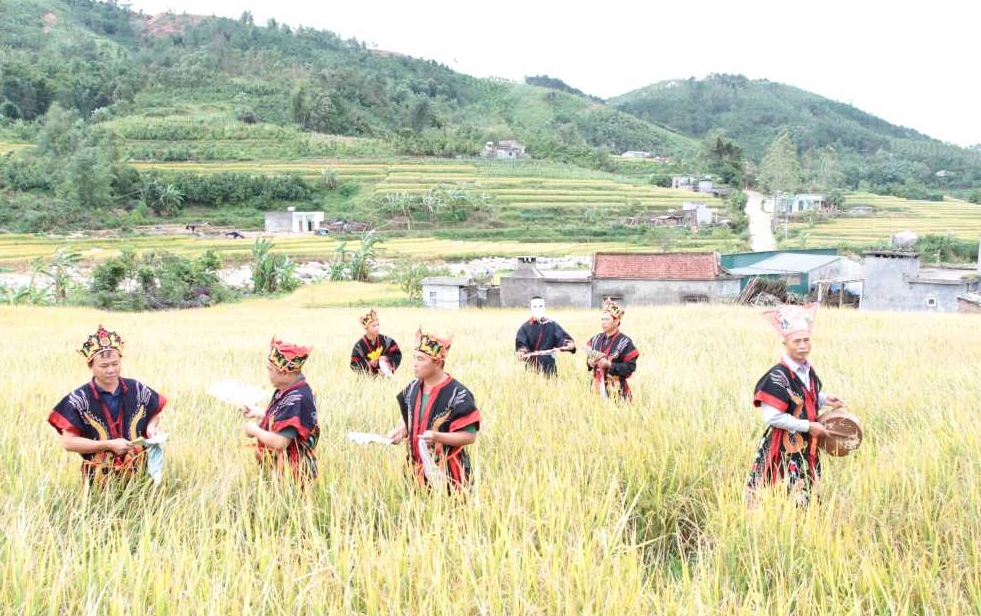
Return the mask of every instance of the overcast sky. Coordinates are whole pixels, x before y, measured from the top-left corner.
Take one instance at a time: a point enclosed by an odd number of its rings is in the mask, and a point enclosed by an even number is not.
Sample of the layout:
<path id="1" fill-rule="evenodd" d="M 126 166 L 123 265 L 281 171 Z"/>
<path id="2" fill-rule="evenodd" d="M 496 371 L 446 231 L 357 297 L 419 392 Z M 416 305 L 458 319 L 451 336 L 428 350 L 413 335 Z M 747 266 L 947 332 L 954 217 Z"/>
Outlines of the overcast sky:
<path id="1" fill-rule="evenodd" d="M 271 16 L 284 23 L 328 29 L 379 48 L 435 60 L 473 76 L 499 76 L 519 80 L 525 75 L 548 74 L 592 94 L 608 98 L 660 80 L 704 76 L 710 73 L 736 73 L 790 84 L 855 106 L 890 121 L 960 145 L 981 144 L 981 85 L 979 81 L 981 2 L 945 0 L 911 3 L 863 0 L 810 2 L 709 0 L 577 3 L 545 0 L 448 1 L 351 0 L 344 2 L 293 0 L 133 0 L 133 7 L 148 13 L 168 11 L 236 17 L 248 9 L 261 25 Z"/>

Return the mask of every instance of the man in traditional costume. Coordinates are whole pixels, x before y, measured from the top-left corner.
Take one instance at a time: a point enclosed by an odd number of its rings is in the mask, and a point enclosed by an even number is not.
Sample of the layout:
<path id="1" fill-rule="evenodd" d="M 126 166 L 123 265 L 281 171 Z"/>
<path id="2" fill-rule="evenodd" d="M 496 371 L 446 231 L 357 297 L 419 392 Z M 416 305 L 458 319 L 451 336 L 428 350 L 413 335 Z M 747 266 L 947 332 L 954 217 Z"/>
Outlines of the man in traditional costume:
<path id="1" fill-rule="evenodd" d="M 844 406 L 840 398 L 822 392 L 822 383 L 808 358 L 811 351 L 811 338 L 817 307 L 816 303 L 802 307 L 787 305 L 766 312 L 765 317 L 781 335 L 784 351 L 781 361 L 772 367 L 756 384 L 753 404 L 760 409 L 766 427 L 758 448 L 747 482 L 746 491 L 747 503 L 755 503 L 761 487 L 783 481 L 799 505 L 806 506 L 810 500 L 812 491 L 822 474 L 817 440 L 827 435 L 826 428 L 818 420 L 818 411 L 826 405 L 836 409 Z"/>
<path id="2" fill-rule="evenodd" d="M 146 473 L 146 448 L 141 441 L 158 435 L 160 414 L 168 402 L 165 397 L 138 380 L 121 377 L 121 365 L 124 342 L 118 333 L 106 330 L 101 324 L 95 333 L 90 335 L 78 351 L 85 360 L 92 374 L 91 380 L 70 393 L 57 404 L 48 416 L 48 423 L 59 432 L 63 449 L 82 455 L 82 474 L 91 481 L 103 482 L 110 478 L 128 478 Z"/>
<path id="3" fill-rule="evenodd" d="M 390 337 L 380 334 L 380 324 L 377 312 L 374 308 L 361 318 L 361 324 L 366 333 L 354 346 L 351 355 L 350 366 L 352 370 L 373 375 L 381 375 L 392 377 L 401 363 L 402 353 L 397 343 Z"/>
<path id="4" fill-rule="evenodd" d="M 593 375 L 593 390 L 605 398 L 630 400 L 631 392 L 628 380 L 636 370 L 636 363 L 639 353 L 630 337 L 620 332 L 620 324 L 625 312 L 619 304 L 611 299 L 604 300 L 601 322 L 602 332 L 588 341 L 587 368 Z"/>
<path id="5" fill-rule="evenodd" d="M 417 333 L 413 367 L 415 378 L 397 397 L 404 425 L 388 434 L 395 444 L 407 438 L 410 462 L 416 479 L 423 486 L 432 479 L 425 463 L 430 457 L 443 476 L 454 486 L 459 487 L 467 483 L 471 473 L 471 465 L 465 447 L 476 440 L 481 418 L 472 392 L 445 372 L 445 360 L 451 345 L 451 339 L 423 333 L 420 329 Z"/>
<path id="6" fill-rule="evenodd" d="M 267 374 L 275 390 L 265 411 L 247 407 L 242 411 L 247 417 L 260 419 L 259 423 L 248 423 L 245 427 L 246 434 L 256 440 L 256 454 L 261 466 L 281 472 L 289 472 L 298 479 L 311 479 L 317 477 L 317 463 L 315 450 L 319 437 L 319 430 L 315 397 L 302 372 L 303 367 L 312 349 L 278 340 L 274 337 L 271 342 L 267 360 Z"/>
<path id="7" fill-rule="evenodd" d="M 559 352 L 565 352 L 576 353 L 576 348 L 573 338 L 556 322 L 545 316 L 545 300 L 539 296 L 534 296 L 530 302 L 531 318 L 522 324 L 516 335 L 515 346 L 518 357 L 527 362 L 527 366 L 532 368 L 548 376 L 553 376 L 557 374 L 555 354 Z"/>

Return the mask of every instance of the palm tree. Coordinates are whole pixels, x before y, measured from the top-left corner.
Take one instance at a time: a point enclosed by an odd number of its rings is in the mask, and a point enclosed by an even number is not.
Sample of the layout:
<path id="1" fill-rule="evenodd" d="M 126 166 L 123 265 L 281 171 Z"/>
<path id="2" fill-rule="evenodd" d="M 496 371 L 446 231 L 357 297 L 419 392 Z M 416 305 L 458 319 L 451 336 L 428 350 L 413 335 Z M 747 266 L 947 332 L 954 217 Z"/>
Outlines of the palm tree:
<path id="1" fill-rule="evenodd" d="M 374 268 L 377 251 L 376 247 L 383 239 L 376 234 L 374 230 L 363 232 L 361 239 L 359 249 L 354 251 L 345 251 L 341 258 L 346 261 L 351 281 L 367 282 Z"/>
<path id="2" fill-rule="evenodd" d="M 51 288 L 54 303 L 60 303 L 67 299 L 68 288 L 72 280 L 71 275 L 81 258 L 79 253 L 69 251 L 68 247 L 61 247 L 56 250 L 47 262 L 40 258 L 36 259 L 32 262 L 31 277 L 29 285 L 33 297 L 34 292 L 38 291 L 35 287 L 35 279 L 38 275 L 50 278 L 52 283 Z M 41 291 L 41 296 L 45 293 Z"/>
<path id="3" fill-rule="evenodd" d="M 171 184 L 168 184 L 162 188 L 158 197 L 159 210 L 162 216 L 174 216 L 179 213 L 184 199 L 183 195 L 178 188 Z"/>

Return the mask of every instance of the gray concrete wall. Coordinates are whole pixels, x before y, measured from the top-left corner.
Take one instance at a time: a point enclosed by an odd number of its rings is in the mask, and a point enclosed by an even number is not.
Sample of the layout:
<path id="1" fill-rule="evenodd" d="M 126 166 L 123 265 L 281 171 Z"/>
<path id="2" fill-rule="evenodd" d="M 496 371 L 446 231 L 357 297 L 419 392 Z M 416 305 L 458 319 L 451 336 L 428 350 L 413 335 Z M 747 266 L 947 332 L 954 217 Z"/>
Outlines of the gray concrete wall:
<path id="1" fill-rule="evenodd" d="M 864 273 L 865 279 L 862 299 L 860 308 L 864 310 L 957 312 L 957 296 L 964 293 L 967 287 L 963 284 L 950 284 L 919 282 L 914 279 L 919 273 L 919 260 L 915 258 L 892 258 L 867 255 L 864 262 Z M 935 306 L 927 305 L 930 298 L 937 300 Z"/>
<path id="2" fill-rule="evenodd" d="M 267 212 L 265 215 L 265 223 L 264 227 L 266 232 L 292 232 L 293 214 L 290 212 Z"/>
<path id="3" fill-rule="evenodd" d="M 705 296 L 712 302 L 733 298 L 740 293 L 740 279 L 734 278 L 705 281 L 661 281 L 602 279 L 593 281 L 592 308 L 601 307 L 604 298 L 612 296 L 621 298 L 625 305 L 662 305 L 683 303 L 686 296 L 700 295 Z"/>
<path id="4" fill-rule="evenodd" d="M 539 295 L 545 299 L 548 306 L 561 307 L 591 308 L 591 284 L 587 281 L 557 281 L 540 278 L 502 277 L 500 291 L 501 306 L 506 307 L 527 307 L 532 296 Z"/>
<path id="5" fill-rule="evenodd" d="M 422 297 L 424 306 L 428 307 L 439 308 L 457 309 L 465 305 L 466 301 L 465 288 L 463 287 L 440 285 L 423 285 Z"/>

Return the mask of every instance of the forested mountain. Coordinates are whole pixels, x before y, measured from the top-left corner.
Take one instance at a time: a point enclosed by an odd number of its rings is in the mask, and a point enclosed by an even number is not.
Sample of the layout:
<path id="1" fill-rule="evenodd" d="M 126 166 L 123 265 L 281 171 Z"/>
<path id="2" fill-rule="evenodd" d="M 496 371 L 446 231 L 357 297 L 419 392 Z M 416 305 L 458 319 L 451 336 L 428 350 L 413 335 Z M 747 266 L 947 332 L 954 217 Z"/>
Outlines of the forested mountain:
<path id="1" fill-rule="evenodd" d="M 834 148 L 847 185 L 855 187 L 865 181 L 873 189 L 911 182 L 936 189 L 981 187 L 981 152 L 938 141 L 909 128 L 894 125 L 854 107 L 790 86 L 763 80 L 752 80 L 740 75 L 713 75 L 707 78 L 665 81 L 622 95 L 607 102 L 611 106 L 669 129 L 699 138 L 720 130 L 740 145 L 749 159 L 758 161 L 782 131 L 788 131 L 801 156 L 828 148 Z"/>

